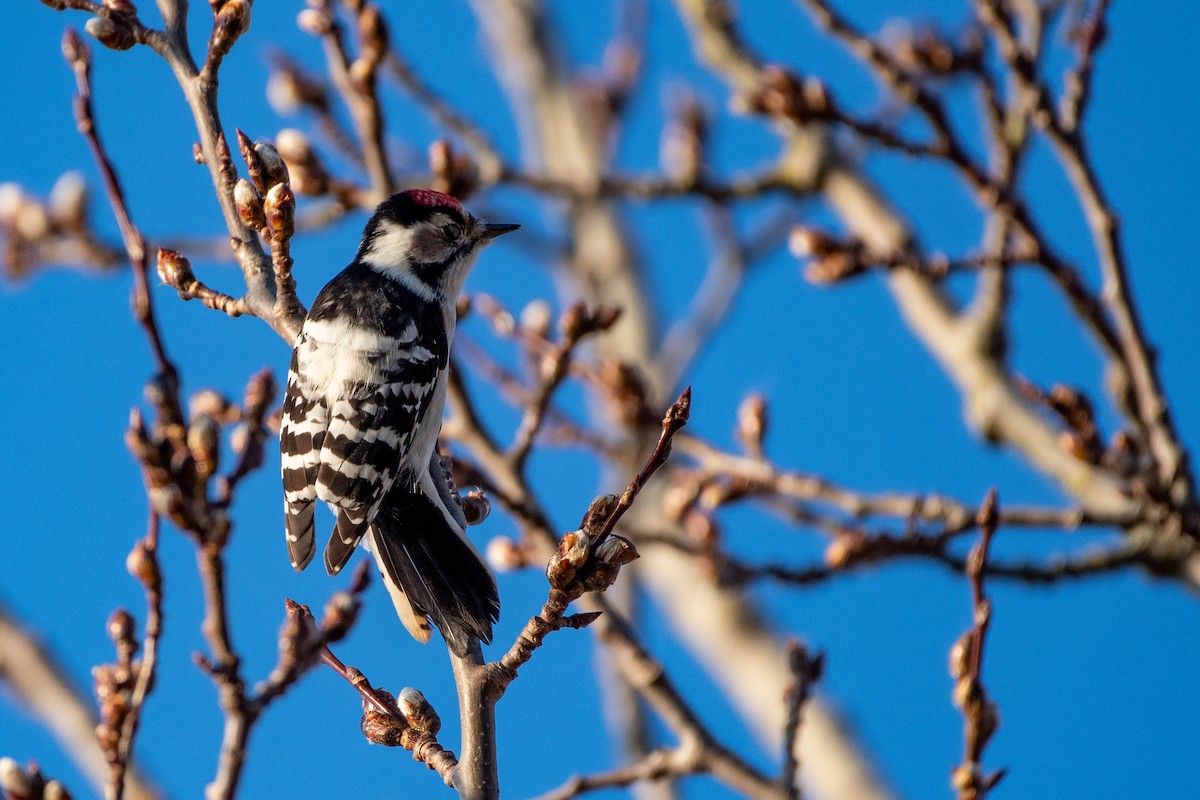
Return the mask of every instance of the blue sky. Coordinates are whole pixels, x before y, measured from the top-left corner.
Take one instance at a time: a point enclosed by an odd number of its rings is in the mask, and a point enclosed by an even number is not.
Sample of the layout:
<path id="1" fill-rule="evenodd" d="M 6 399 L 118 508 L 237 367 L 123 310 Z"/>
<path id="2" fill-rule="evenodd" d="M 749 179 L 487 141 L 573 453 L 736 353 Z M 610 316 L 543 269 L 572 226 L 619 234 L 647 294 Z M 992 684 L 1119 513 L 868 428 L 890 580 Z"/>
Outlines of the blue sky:
<path id="1" fill-rule="evenodd" d="M 56 271 L 0 287 L 0 408 L 13 427 L 0 440 L 0 496 L 8 501 L 0 532 L 0 600 L 41 632 L 75 679 L 87 686 L 91 666 L 112 656 L 103 622 L 117 604 L 142 617 L 141 591 L 123 573 L 124 556 L 146 522 L 140 477 L 122 442 L 124 424 L 153 365 L 128 312 L 129 279 Z M 1003 502 L 1058 503 L 1064 498 L 1011 454 L 982 447 L 962 423 L 957 393 L 905 328 L 878 279 L 822 290 L 803 283 L 795 260 L 781 251 L 756 268 L 730 319 L 687 379 L 695 388 L 694 430 L 729 447 L 734 411 L 747 391 L 765 391 L 773 400 L 770 451 L 784 467 L 819 473 L 858 489 L 942 492 L 972 502 L 997 485 Z M 985 764 L 1011 770 L 997 797 L 1186 796 L 1194 790 L 1200 605 L 1180 587 L 1129 573 L 1046 590 L 994 582 L 995 614 L 984 677 L 1003 718 Z M 1200 110 L 1193 46 L 1200 10 L 1179 0 L 1154 6 L 1116 3 L 1088 127 L 1099 169 L 1122 216 L 1136 292 L 1184 441 L 1200 442 L 1195 247 Z M 800 592 L 764 584 L 753 589 L 780 628 L 828 654 L 824 690 L 847 714 L 899 792 L 912 798 L 948 796 L 948 772 L 961 756 L 961 720 L 950 703 L 945 651 L 970 621 L 966 582 L 935 567 L 901 562 Z M 149 237 L 220 234 L 208 176 L 191 162 L 192 122 L 165 65 L 146 49 L 96 52 L 94 79 L 101 129 L 125 181 L 133 214 Z M 367 746 L 358 734 L 356 700 L 331 673 L 318 671 L 269 712 L 255 733 L 242 796 L 438 796 L 437 779 L 400 752 Z M 72 78 L 58 51 L 62 28 L 85 19 L 31 2 L 8 8 L 0 44 L 0 175 L 44 196 L 62 171 L 96 172 L 71 117 Z M 573 772 L 609 766 L 594 689 L 577 678 L 593 661 L 589 635 L 564 631 L 540 651 L 500 704 L 501 768 L 508 798 L 544 792 Z M 220 723 L 213 690 L 189 659 L 200 648 L 200 597 L 190 542 L 169 530 L 162 540 L 168 599 L 163 678 L 146 712 L 140 750 L 148 769 L 174 797 L 196 796 L 212 775 Z M 270 671 L 285 595 L 316 606 L 345 581 L 290 570 L 281 541 L 276 463 L 271 460 L 240 492 L 228 560 L 235 633 L 250 681 Z M 517 158 L 516 132 L 465 5 L 429 3 L 393 10 L 393 40 L 431 82 L 486 125 L 505 154 Z M 189 391 L 212 385 L 237 398 L 246 379 L 263 366 L 285 371 L 287 352 L 277 336 L 253 319 L 230 320 L 156 289 L 163 329 Z M 420 687 L 442 714 L 448 747 L 457 741 L 453 690 L 444 649 L 413 644 L 376 585 L 359 626 L 338 654 L 389 688 Z M 648 74 L 616 152 L 629 170 L 654 170 L 664 95 L 690 83 L 716 109 L 727 101 L 722 85 L 695 67 L 683 30 L 668 3 L 651 2 Z M 1098 360 L 1045 279 L 1022 272 L 1015 281 L 1013 363 L 1036 381 L 1066 380 L 1094 390 L 1101 385 Z M 878 88 L 837 46 L 817 35 L 794 3 L 744 1 L 746 36 L 765 57 L 825 77 L 843 102 L 866 112 L 879 104 Z M 266 53 L 273 42 L 312 64 L 320 48 L 293 29 L 298 3 L 258 3 L 252 29 L 227 61 L 222 86 L 224 124 L 267 138 L 284 125 L 263 101 Z M 625 209 L 631 234 L 643 249 L 665 323 L 681 314 L 705 270 L 704 231 L 692 204 L 671 202 Z M 870 158 L 866 168 L 897 198 L 927 244 L 953 253 L 973 246 L 979 230 L 977 209 L 959 184 L 938 169 L 891 156 Z M 505 240 L 486 254 L 467 288 L 493 294 L 515 309 L 554 290 L 551 274 Z M 1060 246 L 1094 273 L 1081 216 L 1047 151 L 1037 150 L 1031 199 Z M 601 487 L 593 464 L 580 454 L 552 451 L 534 458 L 535 477 L 564 531 Z M 753 560 L 805 563 L 821 551 L 819 538 L 741 509 L 726 520 L 732 545 Z M 756 764 L 772 764 L 718 701 L 707 679 L 654 621 L 650 638 L 691 700 Z M 0 755 L 35 760 L 85 798 L 85 783 L 48 736 L 9 703 L 0 704 Z M 358 217 L 294 244 L 297 274 L 306 301 L 349 259 L 364 219 Z M 718 166 L 744 168 L 769 160 L 773 141 L 758 123 L 724 117 L 714 133 Z M 544 598 L 544 579 L 535 571 L 499 577 L 504 609 L 496 640 L 506 645 Z M 596 64 L 610 23 L 595 24 L 599 4 L 551 3 L 577 61 Z M 855 2 L 853 19 L 871 30 L 900 15 L 956 23 L 968 10 L 955 2 Z M 402 95 L 387 94 L 394 152 L 418 161 L 436 131 Z M 1109 534 L 1000 533 L 998 556 L 1074 551 Z M 503 189 L 471 204 L 550 235 L 558 222 L 519 193 Z M 229 265 L 196 262 L 203 279 L 235 293 L 241 278 Z M 779 207 L 778 199 L 750 204 L 737 215 L 744 226 Z M 513 527 L 497 513 L 476 534 L 480 543 Z M 689 797 L 729 797 L 712 781 L 693 780 Z M 490 400 L 489 414 L 500 431 L 515 418 Z M 195 3 L 193 37 L 206 30 L 204 3 Z M 94 216 L 103 231 L 116 232 L 99 201 Z M 486 329 L 469 322 L 463 333 L 486 341 Z M 1100 420 L 1108 431 L 1116 417 L 1104 406 Z"/>

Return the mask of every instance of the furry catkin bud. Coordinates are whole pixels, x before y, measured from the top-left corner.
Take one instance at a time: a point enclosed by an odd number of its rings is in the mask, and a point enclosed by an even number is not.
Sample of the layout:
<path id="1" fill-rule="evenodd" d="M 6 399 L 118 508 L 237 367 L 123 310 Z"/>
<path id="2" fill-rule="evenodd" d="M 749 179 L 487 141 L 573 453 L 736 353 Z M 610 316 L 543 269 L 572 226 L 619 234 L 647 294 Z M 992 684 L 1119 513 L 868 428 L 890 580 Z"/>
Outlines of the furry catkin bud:
<path id="1" fill-rule="evenodd" d="M 590 549 L 590 538 L 584 531 L 580 530 L 565 534 L 557 549 L 550 559 L 547 566 L 547 577 L 552 586 L 562 589 L 566 587 L 573 579 L 579 570 L 588 560 Z"/>
<path id="2" fill-rule="evenodd" d="M 239 179 L 235 185 L 233 195 L 240 219 L 248 227 L 257 231 L 262 229 L 266 224 L 261 197 L 251 181 L 244 179 Z"/>
<path id="3" fill-rule="evenodd" d="M 253 148 L 261 163 L 263 187 L 268 191 L 276 185 L 288 182 L 288 174 L 286 164 L 276 149 L 272 145 L 265 142 L 256 142 Z"/>
<path id="4" fill-rule="evenodd" d="M 602 562 L 611 566 L 621 566 L 639 558 L 639 553 L 631 541 L 615 534 L 609 534 L 598 546 L 596 550 L 596 557 Z"/>
<path id="5" fill-rule="evenodd" d="M 410 725 L 417 731 L 431 735 L 435 735 L 440 731 L 441 721 L 439 716 L 421 692 L 415 688 L 405 687 L 397 699 L 397 705 Z"/>
<path id="6" fill-rule="evenodd" d="M 392 747 L 401 745 L 402 738 L 405 732 L 409 727 L 404 720 L 397 719 L 390 714 L 385 714 L 376 709 L 374 705 L 364 698 L 363 703 L 364 712 L 360 724 L 362 732 L 369 742 Z M 376 693 L 387 700 L 394 701 L 394 697 L 383 689 L 377 689 Z"/>
<path id="7" fill-rule="evenodd" d="M 93 17 L 86 22 L 84 27 L 86 32 L 106 47 L 116 50 L 129 50 L 136 42 L 131 28 L 118 17 Z"/>
<path id="8" fill-rule="evenodd" d="M 290 187 L 285 181 L 274 185 L 268 192 L 263 204 L 267 228 L 270 232 L 271 239 L 276 241 L 289 239 L 294 233 L 295 196 Z"/>
<path id="9" fill-rule="evenodd" d="M 195 278 L 189 260 L 177 251 L 159 247 L 157 263 L 157 271 L 160 278 L 165 284 L 180 289 L 194 282 Z"/>
<path id="10" fill-rule="evenodd" d="M 219 56 L 225 56 L 230 50 L 234 42 L 249 29 L 251 17 L 250 7 L 246 0 L 226 0 L 215 15 L 210 47 L 210 52 Z"/>

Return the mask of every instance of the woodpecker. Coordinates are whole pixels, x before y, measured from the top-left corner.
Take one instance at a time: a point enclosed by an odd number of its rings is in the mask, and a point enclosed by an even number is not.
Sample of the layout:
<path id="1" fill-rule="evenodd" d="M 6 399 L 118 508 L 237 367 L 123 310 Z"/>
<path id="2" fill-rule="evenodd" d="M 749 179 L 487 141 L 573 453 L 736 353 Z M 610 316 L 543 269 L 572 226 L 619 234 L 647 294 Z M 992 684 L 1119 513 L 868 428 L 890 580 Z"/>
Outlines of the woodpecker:
<path id="1" fill-rule="evenodd" d="M 328 574 L 337 575 L 365 537 L 401 620 L 416 640 L 429 642 L 431 617 L 454 652 L 464 655 L 471 636 L 489 642 L 500 605 L 494 576 L 465 534 L 466 519 L 447 487 L 435 452 L 446 397 L 448 360 L 456 322 L 455 304 L 467 275 L 485 244 L 519 226 L 477 220 L 449 195 L 427 190 L 407 190 L 391 196 L 378 207 L 366 226 L 354 260 L 319 292 L 297 337 L 291 359 L 281 427 L 281 447 L 287 545 L 293 567 L 300 572 L 310 563 L 315 551 L 314 503 L 324 500 L 336 519 L 323 556 Z"/>

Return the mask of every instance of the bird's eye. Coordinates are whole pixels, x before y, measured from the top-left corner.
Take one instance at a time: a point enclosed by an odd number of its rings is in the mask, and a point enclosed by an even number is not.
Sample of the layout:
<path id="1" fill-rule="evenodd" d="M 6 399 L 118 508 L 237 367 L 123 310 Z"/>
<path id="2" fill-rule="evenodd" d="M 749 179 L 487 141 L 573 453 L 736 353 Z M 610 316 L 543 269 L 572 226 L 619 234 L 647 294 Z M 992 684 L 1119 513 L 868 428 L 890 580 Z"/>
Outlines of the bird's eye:
<path id="1" fill-rule="evenodd" d="M 441 230 L 445 238 L 450 242 L 457 241 L 461 234 L 461 229 L 458 225 L 451 223 L 442 226 Z"/>

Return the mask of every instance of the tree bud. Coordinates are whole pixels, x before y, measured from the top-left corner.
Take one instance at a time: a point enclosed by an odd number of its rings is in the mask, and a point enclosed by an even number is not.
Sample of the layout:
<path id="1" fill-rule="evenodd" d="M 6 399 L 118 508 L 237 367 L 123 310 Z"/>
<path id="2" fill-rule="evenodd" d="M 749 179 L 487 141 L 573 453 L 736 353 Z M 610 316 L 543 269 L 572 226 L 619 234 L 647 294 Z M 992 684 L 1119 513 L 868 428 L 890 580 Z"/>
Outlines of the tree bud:
<path id="1" fill-rule="evenodd" d="M 288 183 L 284 182 L 275 184 L 268 192 L 263 204 L 267 228 L 273 241 L 288 240 L 294 233 L 294 223 L 295 197 Z"/>
<path id="2" fill-rule="evenodd" d="M 506 536 L 496 536 L 489 541 L 486 550 L 486 558 L 493 568 L 501 572 L 513 571 L 522 568 L 528 563 L 523 550 L 515 541 Z"/>
<path id="3" fill-rule="evenodd" d="M 590 538 L 583 530 L 566 533 L 547 565 L 547 577 L 552 586 L 562 589 L 566 587 L 573 579 L 579 570 L 588 560 L 590 553 Z"/>
<path id="4" fill-rule="evenodd" d="M 181 291 L 196 280 L 188 259 L 177 251 L 159 247 L 157 263 L 157 271 L 160 278 L 164 283 Z"/>
<path id="5" fill-rule="evenodd" d="M 604 563 L 613 566 L 620 566 L 631 562 L 639 557 L 639 553 L 633 543 L 624 537 L 613 534 L 609 534 L 596 548 L 596 557 Z"/>
<path id="6" fill-rule="evenodd" d="M 106 17 L 93 17 L 86 22 L 84 27 L 86 32 L 106 47 L 116 50 L 128 50 L 136 43 L 133 33 L 130 27 L 122 21 L 118 22 L 120 18 Z"/>
<path id="7" fill-rule="evenodd" d="M 439 732 L 441 725 L 440 718 L 429 702 L 419 690 L 408 686 L 401 690 L 397 703 L 398 707 L 408 722 L 415 730 L 434 736 Z"/>
<path id="8" fill-rule="evenodd" d="M 62 230 L 78 233 L 83 231 L 86 222 L 88 198 L 86 182 L 81 173 L 69 170 L 59 177 L 51 190 L 47 204 L 51 221 Z"/>
<path id="9" fill-rule="evenodd" d="M 214 418 L 206 414 L 201 414 L 194 418 L 187 431 L 187 444 L 193 458 L 198 476 L 203 480 L 210 478 L 216 471 L 219 458 L 219 425 Z"/>
<path id="10" fill-rule="evenodd" d="M 235 185 L 233 195 L 240 219 L 248 227 L 257 231 L 262 229 L 266 223 L 261 198 L 254 186 L 249 180 L 239 179 Z"/>
<path id="11" fill-rule="evenodd" d="M 288 182 L 288 175 L 286 164 L 273 145 L 263 142 L 256 142 L 253 148 L 261 164 L 263 187 L 268 191 L 276 185 Z"/>

